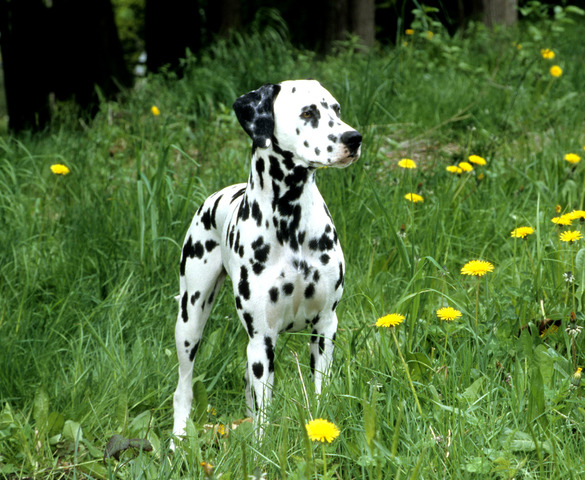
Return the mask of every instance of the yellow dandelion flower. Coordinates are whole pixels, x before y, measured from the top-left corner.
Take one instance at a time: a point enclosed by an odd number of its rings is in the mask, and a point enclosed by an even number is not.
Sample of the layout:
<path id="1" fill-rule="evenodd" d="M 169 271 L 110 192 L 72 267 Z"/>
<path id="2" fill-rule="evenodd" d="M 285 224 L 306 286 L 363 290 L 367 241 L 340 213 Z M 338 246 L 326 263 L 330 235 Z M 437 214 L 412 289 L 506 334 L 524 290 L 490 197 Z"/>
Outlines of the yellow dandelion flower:
<path id="1" fill-rule="evenodd" d="M 556 224 L 560 226 L 570 226 L 572 221 L 572 220 L 569 216 L 569 214 L 565 214 L 560 216 L 552 218 L 551 221 Z"/>
<path id="2" fill-rule="evenodd" d="M 414 30 L 409 28 L 405 30 L 405 35 L 406 35 L 410 36 L 414 34 Z"/>
<path id="3" fill-rule="evenodd" d="M 392 313 L 379 318 L 376 322 L 376 327 L 392 327 L 396 326 L 400 324 L 405 320 L 405 316 L 397 313 Z"/>
<path id="4" fill-rule="evenodd" d="M 461 162 L 457 165 L 465 172 L 469 172 L 473 170 L 473 166 L 468 162 Z"/>
<path id="5" fill-rule="evenodd" d="M 582 368 L 580 367 L 579 366 L 575 372 L 574 371 L 573 378 L 577 379 L 581 379 L 582 373 Z"/>
<path id="6" fill-rule="evenodd" d="M 461 312 L 451 307 L 444 307 L 439 309 L 436 313 L 438 318 L 442 320 L 448 321 L 452 321 L 462 316 Z"/>
<path id="7" fill-rule="evenodd" d="M 414 169 L 416 168 L 416 164 L 413 160 L 404 158 L 406 159 L 402 159 L 398 162 L 398 166 L 405 169 Z"/>
<path id="8" fill-rule="evenodd" d="M 578 220 L 582 222 L 585 221 L 585 211 L 581 210 L 573 210 L 573 211 L 567 214 L 566 213 L 566 217 L 571 220 L 569 221 Z"/>
<path id="9" fill-rule="evenodd" d="M 561 205 L 558 205 L 558 203 L 555 207 L 555 211 L 558 215 L 560 213 L 562 209 Z"/>
<path id="10" fill-rule="evenodd" d="M 424 202 L 424 198 L 421 196 L 415 193 L 409 193 L 405 195 L 404 198 L 414 203 L 423 202 Z"/>
<path id="11" fill-rule="evenodd" d="M 464 172 L 463 171 L 461 167 L 454 165 L 450 165 L 452 166 L 447 166 L 446 169 L 448 172 L 456 174 L 460 174 Z"/>
<path id="12" fill-rule="evenodd" d="M 549 71 L 551 75 L 552 76 L 556 78 L 560 77 L 562 75 L 563 71 L 561 67 L 557 65 L 555 65 L 551 67 Z"/>
<path id="13" fill-rule="evenodd" d="M 520 238 L 524 239 L 525 237 L 534 233 L 534 229 L 531 227 L 521 227 L 514 229 L 511 233 L 511 237 L 516 238 Z"/>
<path id="14" fill-rule="evenodd" d="M 572 153 L 568 153 L 564 155 L 564 160 L 570 163 L 574 164 L 578 163 L 581 159 L 581 157 L 576 154 Z"/>
<path id="15" fill-rule="evenodd" d="M 494 270 L 494 266 L 490 262 L 479 260 L 473 260 L 468 262 L 463 266 L 461 270 L 461 274 L 473 276 L 482 276 L 489 272 L 491 272 Z"/>
<path id="16" fill-rule="evenodd" d="M 475 164 L 480 165 L 486 165 L 486 160 L 480 156 L 476 155 L 472 155 L 468 157 L 468 161 Z"/>
<path id="17" fill-rule="evenodd" d="M 158 116 L 161 114 L 160 109 L 156 106 L 153 105 L 151 108 L 151 112 L 153 114 L 151 115 Z"/>
<path id="18" fill-rule="evenodd" d="M 50 166 L 50 168 L 53 174 L 58 175 L 66 175 L 70 173 L 70 169 L 66 166 L 61 164 L 54 164 Z"/>
<path id="19" fill-rule="evenodd" d="M 582 235 L 580 231 L 576 230 L 574 231 L 566 231 L 561 233 L 559 237 L 561 241 L 566 242 L 573 243 L 578 240 L 582 238 Z"/>
<path id="20" fill-rule="evenodd" d="M 324 419 L 316 419 L 311 421 L 305 425 L 307 433 L 310 439 L 314 441 L 326 442 L 330 443 L 339 436 L 340 432 L 336 425 L 329 421 Z"/>
<path id="21" fill-rule="evenodd" d="M 540 53 L 541 53 L 542 58 L 549 60 L 555 58 L 555 54 L 551 49 L 545 48 L 547 49 L 541 49 Z"/>
<path id="22" fill-rule="evenodd" d="M 434 37 L 434 33 L 431 31 L 427 31 L 427 37 L 429 40 L 433 38 Z"/>

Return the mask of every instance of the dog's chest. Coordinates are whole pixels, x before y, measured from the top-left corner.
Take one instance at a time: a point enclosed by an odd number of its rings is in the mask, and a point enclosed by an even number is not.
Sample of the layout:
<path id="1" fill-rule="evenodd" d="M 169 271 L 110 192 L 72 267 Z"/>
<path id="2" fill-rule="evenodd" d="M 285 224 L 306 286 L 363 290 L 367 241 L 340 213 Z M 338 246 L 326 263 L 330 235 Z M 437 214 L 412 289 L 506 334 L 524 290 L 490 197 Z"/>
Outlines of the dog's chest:
<path id="1" fill-rule="evenodd" d="M 287 330 L 293 331 L 305 328 L 323 310 L 330 310 L 343 285 L 343 257 L 335 229 L 325 205 L 319 195 L 319 201 L 299 206 L 305 211 L 299 218 L 278 215 L 275 211 L 265 209 L 253 215 L 254 202 L 246 197 L 241 198 L 242 205 L 234 206 L 233 217 L 224 230 L 224 248 L 230 250 L 224 257 L 224 265 L 233 283 L 235 294 L 241 298 L 235 300 L 245 311 L 247 298 L 264 304 L 265 320 L 268 328 L 279 331 Z M 237 215 L 242 211 L 250 211 L 249 215 Z"/>

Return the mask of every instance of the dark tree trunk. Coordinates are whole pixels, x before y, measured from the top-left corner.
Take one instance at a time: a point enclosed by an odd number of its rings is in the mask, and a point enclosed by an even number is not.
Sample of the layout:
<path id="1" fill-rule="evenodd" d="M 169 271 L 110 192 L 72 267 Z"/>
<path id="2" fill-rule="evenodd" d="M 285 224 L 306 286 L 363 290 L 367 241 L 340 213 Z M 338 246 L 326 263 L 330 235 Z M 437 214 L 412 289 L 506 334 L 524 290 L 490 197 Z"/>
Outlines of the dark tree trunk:
<path id="1" fill-rule="evenodd" d="M 160 71 L 162 67 L 167 66 L 172 70 L 180 73 L 180 60 L 186 57 L 187 50 L 197 52 L 201 46 L 201 31 L 198 2 L 194 0 L 146 0 L 145 9 L 145 41 L 147 56 L 147 67 L 149 71 L 154 72 Z"/>
<path id="2" fill-rule="evenodd" d="M 328 17 L 324 19 L 325 24 L 324 27 L 325 39 L 324 43 L 325 51 L 330 51 L 332 48 L 335 42 L 346 39 L 347 32 L 349 31 L 349 0 L 327 0 L 327 7 Z"/>
<path id="3" fill-rule="evenodd" d="M 54 41 L 51 54 L 54 64 L 52 70 L 54 74 L 52 87 L 58 99 L 74 99 L 87 113 L 94 114 L 98 106 L 99 100 L 96 88 L 98 86 L 105 98 L 110 98 L 120 91 L 120 87 L 131 86 L 132 79 L 124 61 L 123 53 L 116 26 L 110 0 L 53 0 L 51 11 L 52 19 L 49 23 Z"/>
<path id="4" fill-rule="evenodd" d="M 509 26 L 513 25 L 517 22 L 518 16 L 517 8 L 518 4 L 517 0 L 483 0 L 484 22 L 487 26 L 491 27 L 495 25 Z"/>
<path id="5" fill-rule="evenodd" d="M 42 0 L 0 0 L 0 41 L 4 73 L 6 99 L 9 118 L 9 129 L 15 132 L 26 130 L 38 130 L 43 128 L 49 120 L 49 85 L 47 81 L 48 68 L 47 61 L 48 51 L 46 41 L 48 35 L 47 26 L 47 12 Z"/>
<path id="6" fill-rule="evenodd" d="M 373 47 L 375 40 L 375 0 L 351 0 L 351 8 L 352 32 L 358 36 L 359 36 L 363 44 L 368 47 Z"/>
<path id="7" fill-rule="evenodd" d="M 221 36 L 226 36 L 232 30 L 239 29 L 242 25 L 242 12 L 240 0 L 217 0 L 213 2 L 208 2 L 205 12 L 207 22 L 206 27 L 208 30 L 208 36 L 212 37 L 217 34 Z"/>

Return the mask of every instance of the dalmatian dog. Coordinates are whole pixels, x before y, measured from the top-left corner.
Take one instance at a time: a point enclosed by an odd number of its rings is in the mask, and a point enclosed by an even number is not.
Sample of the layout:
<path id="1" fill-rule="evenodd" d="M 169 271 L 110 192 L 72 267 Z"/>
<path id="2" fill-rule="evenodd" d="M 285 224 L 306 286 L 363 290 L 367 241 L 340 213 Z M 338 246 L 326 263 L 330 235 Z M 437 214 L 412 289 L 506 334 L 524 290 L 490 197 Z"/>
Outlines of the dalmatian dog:
<path id="1" fill-rule="evenodd" d="M 262 425 L 272 392 L 276 342 L 282 332 L 310 328 L 310 366 L 314 376 L 315 392 L 320 394 L 323 379 L 330 370 L 337 326 L 336 308 L 341 297 L 344 284 L 344 259 L 336 230 L 327 207 L 315 183 L 315 171 L 321 167 L 346 167 L 358 160 L 362 138 L 361 134 L 340 120 L 340 103 L 315 80 L 299 80 L 265 85 L 238 98 L 233 107 L 240 123 L 253 142 L 249 182 L 227 187 L 211 195 L 197 211 L 187 232 L 181 255 L 179 309 L 175 332 L 179 364 L 179 380 L 174 396 L 174 436 L 183 436 L 191 407 L 193 362 L 215 298 L 227 274 L 232 281 L 237 314 L 248 335 L 247 364 L 244 378 L 248 413 L 255 416 L 256 425 Z"/>

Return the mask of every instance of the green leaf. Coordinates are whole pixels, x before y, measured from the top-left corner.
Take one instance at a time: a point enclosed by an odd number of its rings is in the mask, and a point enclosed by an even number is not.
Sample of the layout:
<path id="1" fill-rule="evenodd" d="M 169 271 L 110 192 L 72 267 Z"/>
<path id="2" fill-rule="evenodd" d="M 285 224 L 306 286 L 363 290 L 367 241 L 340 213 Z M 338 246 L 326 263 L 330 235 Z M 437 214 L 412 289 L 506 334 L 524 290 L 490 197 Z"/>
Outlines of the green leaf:
<path id="1" fill-rule="evenodd" d="M 364 414 L 364 431 L 368 447 L 372 448 L 372 441 L 374 440 L 376 433 L 376 415 L 375 398 L 373 394 L 372 404 L 370 403 L 364 398 L 363 404 Z"/>
<path id="2" fill-rule="evenodd" d="M 62 433 L 64 440 L 69 440 L 73 442 L 77 442 L 82 440 L 83 436 L 82 435 L 82 430 L 80 424 L 71 420 L 67 420 L 64 424 Z"/>
<path id="3" fill-rule="evenodd" d="M 49 425 L 48 421 L 49 415 L 48 411 L 49 409 L 49 398 L 47 394 L 44 389 L 40 388 L 36 392 L 34 400 L 33 409 L 33 416 L 35 423 L 36 427 L 42 436 L 47 433 Z"/>
<path id="4" fill-rule="evenodd" d="M 55 412 L 51 412 L 48 417 L 48 434 L 50 438 L 61 433 L 63 429 L 65 422 L 65 417 L 61 413 Z"/>
<path id="5" fill-rule="evenodd" d="M 193 386 L 193 418 L 194 422 L 198 423 L 202 421 L 207 410 L 208 403 L 208 399 L 207 392 L 204 385 L 201 381 L 196 381 Z"/>
<path id="6" fill-rule="evenodd" d="M 476 380 L 468 387 L 464 391 L 461 395 L 462 398 L 466 400 L 470 403 L 472 403 L 479 399 L 485 378 L 481 377 Z"/>

